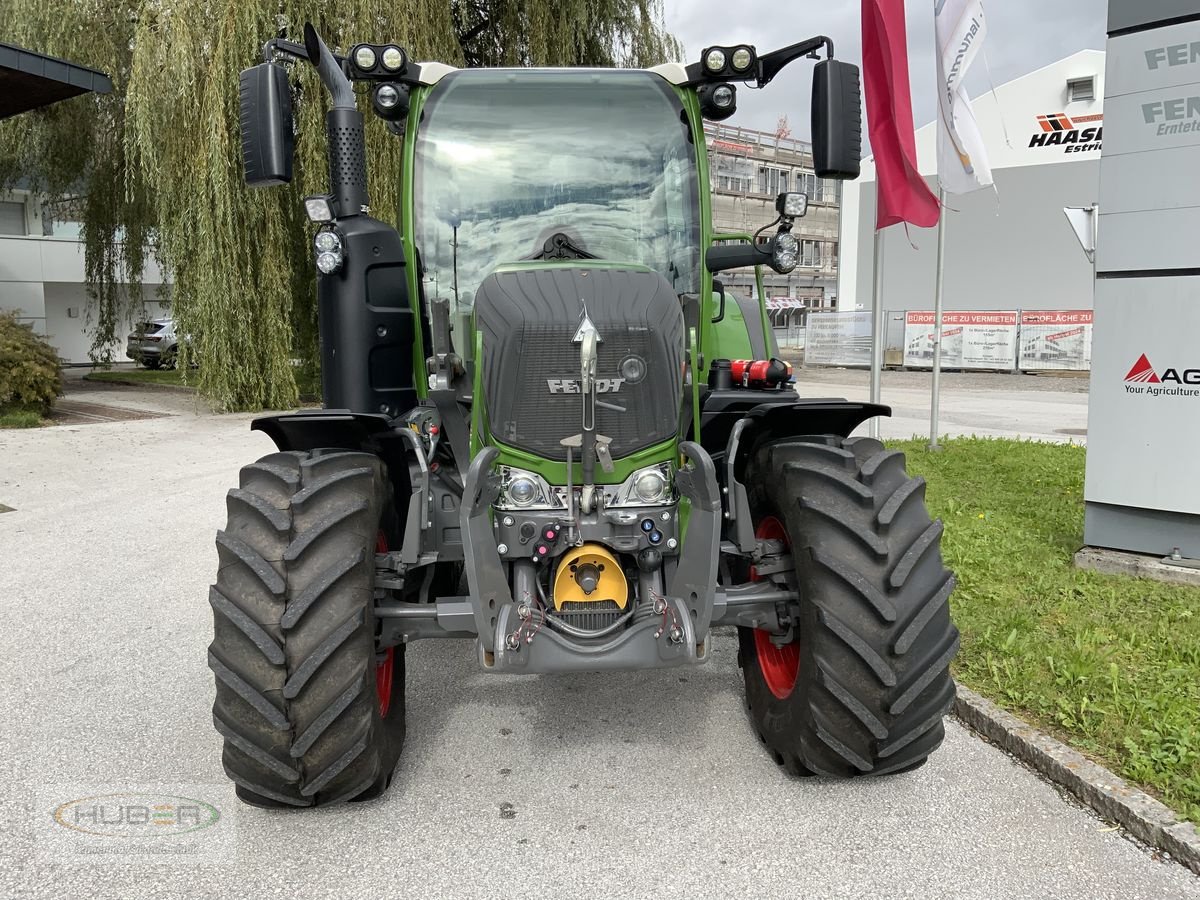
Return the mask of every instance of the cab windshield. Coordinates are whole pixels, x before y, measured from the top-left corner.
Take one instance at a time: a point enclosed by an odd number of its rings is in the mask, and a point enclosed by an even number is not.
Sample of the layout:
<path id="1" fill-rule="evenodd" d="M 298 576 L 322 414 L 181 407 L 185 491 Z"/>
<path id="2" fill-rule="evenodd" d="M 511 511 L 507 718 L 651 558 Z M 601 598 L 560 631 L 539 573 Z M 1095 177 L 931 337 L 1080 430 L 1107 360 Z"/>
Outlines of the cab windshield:
<path id="1" fill-rule="evenodd" d="M 681 102 L 666 81 L 646 72 L 474 70 L 449 74 L 432 89 L 422 111 L 415 149 L 415 238 L 428 296 L 451 298 L 460 311 L 470 307 L 480 282 L 500 264 L 538 258 L 548 240 L 559 234 L 588 258 L 645 265 L 663 274 L 679 294 L 697 291 L 700 272 L 700 219 L 695 152 Z"/>

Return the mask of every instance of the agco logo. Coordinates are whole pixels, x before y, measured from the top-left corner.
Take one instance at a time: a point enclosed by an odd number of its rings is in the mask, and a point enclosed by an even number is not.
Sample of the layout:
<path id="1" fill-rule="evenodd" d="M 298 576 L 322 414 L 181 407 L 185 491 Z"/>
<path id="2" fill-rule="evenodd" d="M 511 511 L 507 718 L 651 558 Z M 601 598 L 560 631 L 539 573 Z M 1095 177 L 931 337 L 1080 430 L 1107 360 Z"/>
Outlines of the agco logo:
<path id="1" fill-rule="evenodd" d="M 1143 352 L 1124 378 L 1126 393 L 1149 396 L 1175 396 L 1196 397 L 1200 396 L 1200 390 L 1194 390 L 1183 387 L 1183 385 L 1200 385 L 1200 369 L 1186 369 L 1166 368 L 1160 375 L 1147 357 Z M 1163 387 L 1167 384 L 1180 385 L 1177 387 Z"/>
<path id="2" fill-rule="evenodd" d="M 1069 117 L 1062 112 L 1036 116 L 1041 130 L 1032 136 L 1029 145 L 1030 149 L 1055 146 L 1062 146 L 1065 153 L 1100 151 L 1103 129 L 1099 124 L 1103 119 L 1102 114 Z"/>
<path id="3" fill-rule="evenodd" d="M 547 378 L 547 385 L 551 394 L 580 394 L 580 384 L 578 379 L 562 378 Z M 615 378 L 596 378 L 597 393 L 617 393 L 625 382 L 624 378 L 617 377 Z"/>

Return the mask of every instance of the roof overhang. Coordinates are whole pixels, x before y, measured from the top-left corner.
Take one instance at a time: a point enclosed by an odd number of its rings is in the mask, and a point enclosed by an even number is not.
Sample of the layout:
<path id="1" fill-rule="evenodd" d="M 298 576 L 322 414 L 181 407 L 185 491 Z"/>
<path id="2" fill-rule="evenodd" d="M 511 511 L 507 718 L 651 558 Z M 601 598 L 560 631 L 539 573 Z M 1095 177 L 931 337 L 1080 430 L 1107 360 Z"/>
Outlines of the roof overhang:
<path id="1" fill-rule="evenodd" d="M 112 89 L 111 79 L 102 72 L 8 44 L 0 43 L 0 120 L 88 92 L 109 93 Z"/>

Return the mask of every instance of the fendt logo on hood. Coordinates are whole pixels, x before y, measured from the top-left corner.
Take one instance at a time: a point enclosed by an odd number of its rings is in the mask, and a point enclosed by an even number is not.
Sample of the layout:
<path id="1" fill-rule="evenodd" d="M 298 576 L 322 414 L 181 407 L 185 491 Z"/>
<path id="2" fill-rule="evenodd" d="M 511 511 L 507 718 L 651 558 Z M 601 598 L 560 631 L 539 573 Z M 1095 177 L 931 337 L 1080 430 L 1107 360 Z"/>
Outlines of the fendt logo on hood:
<path id="1" fill-rule="evenodd" d="M 1169 396 L 1200 397 L 1200 390 L 1190 389 L 1182 385 L 1200 385 L 1200 368 L 1192 368 L 1180 370 L 1176 368 L 1166 368 L 1160 375 L 1144 352 L 1131 367 L 1124 379 L 1126 392 L 1132 394 L 1150 396 Z M 1168 384 L 1180 385 L 1177 387 L 1164 387 Z"/>
<path id="2" fill-rule="evenodd" d="M 548 378 L 547 383 L 550 394 L 579 394 L 581 390 L 579 380 L 570 378 Z M 619 377 L 614 378 L 595 378 L 598 393 L 619 393 L 621 386 L 625 383 L 626 379 Z"/>

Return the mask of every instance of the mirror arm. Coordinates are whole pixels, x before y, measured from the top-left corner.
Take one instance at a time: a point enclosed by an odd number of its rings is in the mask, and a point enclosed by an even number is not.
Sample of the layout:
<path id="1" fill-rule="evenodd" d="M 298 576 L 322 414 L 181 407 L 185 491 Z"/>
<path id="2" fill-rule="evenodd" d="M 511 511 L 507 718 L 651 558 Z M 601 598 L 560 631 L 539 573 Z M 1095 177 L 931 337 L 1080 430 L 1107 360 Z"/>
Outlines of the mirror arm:
<path id="1" fill-rule="evenodd" d="M 309 57 L 306 48 L 300 44 L 280 38 L 272 38 L 263 45 L 263 62 L 272 62 L 277 54 L 288 56 L 297 60 L 308 61 Z"/>
<path id="2" fill-rule="evenodd" d="M 817 53 L 823 46 L 826 50 L 826 58 L 830 59 L 834 58 L 834 46 L 832 40 L 825 36 L 818 36 L 760 56 L 757 87 L 761 88 L 769 84 L 784 67 L 796 59 L 806 56 L 817 59 Z"/>

